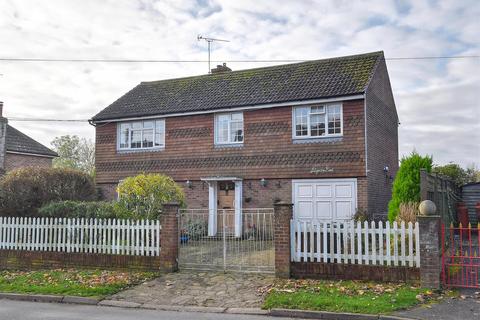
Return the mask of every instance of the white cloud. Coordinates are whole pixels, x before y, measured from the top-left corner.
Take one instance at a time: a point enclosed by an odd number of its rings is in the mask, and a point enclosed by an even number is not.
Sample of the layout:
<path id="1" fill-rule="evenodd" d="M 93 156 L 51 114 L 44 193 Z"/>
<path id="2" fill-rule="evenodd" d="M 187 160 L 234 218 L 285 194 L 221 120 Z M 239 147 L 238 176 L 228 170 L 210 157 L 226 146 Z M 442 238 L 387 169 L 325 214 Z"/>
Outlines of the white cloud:
<path id="1" fill-rule="evenodd" d="M 225 1 L 203 0 L 140 1 L 52 0 L 11 0 L 0 3 L 0 37 L 3 41 L 1 57 L 176 59 L 206 59 L 205 43 L 195 41 L 198 33 L 230 39 L 230 43 L 214 44 L 213 59 L 311 59 L 379 50 L 384 50 L 387 57 L 479 54 L 478 38 L 480 7 L 476 1 L 352 1 Z M 472 162 L 480 162 L 479 60 L 421 60 L 387 61 L 400 118 L 400 150 L 403 155 L 415 148 L 421 152 L 432 154 L 437 163 L 455 161 L 465 165 Z M 90 118 L 139 82 L 205 73 L 208 67 L 203 64 L 137 64 L 0 62 L 0 100 L 5 101 L 6 116 L 73 118 Z M 79 134 L 93 139 L 94 129 L 87 124 L 55 124 L 16 122 L 15 126 L 48 145 L 55 136 L 63 134 Z M 233 63 L 233 70 L 259 66 L 254 63 Z"/>

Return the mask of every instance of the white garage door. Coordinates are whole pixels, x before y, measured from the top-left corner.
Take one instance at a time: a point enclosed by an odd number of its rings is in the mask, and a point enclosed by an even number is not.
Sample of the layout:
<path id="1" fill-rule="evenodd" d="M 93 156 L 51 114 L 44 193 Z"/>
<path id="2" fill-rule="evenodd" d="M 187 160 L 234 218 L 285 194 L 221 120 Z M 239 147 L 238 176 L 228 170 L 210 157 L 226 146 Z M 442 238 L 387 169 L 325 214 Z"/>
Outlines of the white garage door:
<path id="1" fill-rule="evenodd" d="M 355 213 L 357 200 L 357 183 L 356 179 L 319 179 L 317 180 L 293 180 L 294 217 L 298 220 L 311 220 L 312 218 L 321 221 L 341 221 L 350 220 Z"/>

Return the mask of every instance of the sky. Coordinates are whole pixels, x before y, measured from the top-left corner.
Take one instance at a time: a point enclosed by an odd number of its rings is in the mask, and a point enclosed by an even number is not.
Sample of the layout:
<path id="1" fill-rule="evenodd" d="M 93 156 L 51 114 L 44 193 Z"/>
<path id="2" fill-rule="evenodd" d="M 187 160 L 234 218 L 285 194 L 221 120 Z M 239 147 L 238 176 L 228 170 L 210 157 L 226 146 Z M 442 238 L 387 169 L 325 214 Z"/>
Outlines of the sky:
<path id="1" fill-rule="evenodd" d="M 387 1 L 320 1 L 244 0 L 240 1 L 200 0 L 166 0 L 162 1 L 132 0 L 0 0 L 0 58 L 103 59 L 142 59 L 203 60 L 207 59 L 206 42 L 197 41 L 197 34 L 231 40 L 213 44 L 212 60 L 317 59 L 383 50 L 386 58 L 440 56 L 480 56 L 480 4 L 479 0 L 445 1 Z M 435 164 L 458 163 L 465 166 L 475 163 L 480 167 L 480 58 L 459 59 L 426 59 L 388 60 L 387 65 L 401 124 L 399 128 L 399 155 L 407 155 L 413 150 L 433 156 Z M 71 119 L 89 119 L 140 82 L 203 74 L 209 70 L 206 63 L 16 62 L 0 60 L 0 101 L 4 101 L 4 115 L 8 117 Z M 75 134 L 94 140 L 94 128 L 87 123 L 20 122 L 10 120 L 10 124 L 48 146 L 55 136 Z M 232 63 L 227 64 L 234 70 L 278 64 L 274 63 Z"/>

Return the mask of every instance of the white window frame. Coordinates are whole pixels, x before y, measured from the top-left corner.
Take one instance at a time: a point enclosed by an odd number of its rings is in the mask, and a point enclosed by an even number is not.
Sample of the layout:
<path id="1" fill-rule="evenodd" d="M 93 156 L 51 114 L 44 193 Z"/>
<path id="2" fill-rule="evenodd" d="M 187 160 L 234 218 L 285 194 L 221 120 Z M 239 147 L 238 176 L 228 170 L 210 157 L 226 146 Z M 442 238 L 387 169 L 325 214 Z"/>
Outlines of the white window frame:
<path id="1" fill-rule="evenodd" d="M 219 113 L 215 114 L 214 121 L 214 139 L 215 145 L 241 145 L 244 143 L 245 139 L 245 132 L 244 113 L 240 111 L 240 112 Z M 228 141 L 219 141 L 218 137 L 219 129 L 218 125 L 219 123 L 219 117 L 222 116 L 229 115 L 230 117 L 234 114 L 241 114 L 242 118 L 242 131 L 243 137 L 242 141 L 232 141 L 231 136 L 231 123 L 236 121 L 229 120 L 228 125 Z"/>
<path id="2" fill-rule="evenodd" d="M 292 138 L 296 140 L 303 139 L 321 139 L 335 137 L 343 137 L 343 130 L 344 126 L 343 119 L 343 103 L 329 103 L 327 104 L 304 105 L 293 107 L 292 110 Z M 312 136 L 311 131 L 310 122 L 311 112 L 308 113 L 307 122 L 307 135 L 297 136 L 296 131 L 296 119 L 295 112 L 297 109 L 304 108 L 318 107 L 323 105 L 325 116 L 325 134 L 321 136 Z M 340 106 L 340 133 L 332 134 L 328 134 L 328 106 Z"/>
<path id="3" fill-rule="evenodd" d="M 117 151 L 128 151 L 133 152 L 137 151 L 154 150 L 161 150 L 165 149 L 166 124 L 164 118 L 158 118 L 154 119 L 143 120 L 133 121 L 126 121 L 117 123 Z M 143 136 L 144 130 L 148 130 L 144 126 L 144 122 L 153 122 L 153 147 L 149 147 L 131 148 L 131 140 L 132 136 L 131 129 L 133 123 L 142 123 L 141 136 L 140 140 L 143 144 Z M 121 147 L 121 137 L 122 133 L 121 128 L 125 124 L 130 124 L 130 128 L 129 137 L 128 147 Z M 163 132 L 162 136 L 163 138 L 160 146 L 156 146 L 156 137 L 157 133 L 156 130 L 157 122 L 163 123 Z"/>

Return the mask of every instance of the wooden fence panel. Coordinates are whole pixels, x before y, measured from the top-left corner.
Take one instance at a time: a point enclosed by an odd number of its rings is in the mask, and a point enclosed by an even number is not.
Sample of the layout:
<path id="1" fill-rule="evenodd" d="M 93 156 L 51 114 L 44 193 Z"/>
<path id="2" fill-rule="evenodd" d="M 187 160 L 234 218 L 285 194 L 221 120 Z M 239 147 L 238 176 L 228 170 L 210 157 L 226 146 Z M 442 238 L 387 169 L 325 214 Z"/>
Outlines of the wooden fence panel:
<path id="1" fill-rule="evenodd" d="M 392 224 L 380 222 L 362 223 L 344 222 L 297 221 L 292 219 L 291 223 L 292 229 L 291 246 L 292 250 L 291 261 L 296 262 L 309 262 L 342 263 L 388 266 L 420 267 L 419 232 L 418 222 L 413 225 L 410 221 L 407 225 L 402 221 L 399 226 L 396 221 Z"/>
<path id="2" fill-rule="evenodd" d="M 113 219 L 55 218 L 48 218 L 0 217 L 0 249 L 42 251 L 49 251 L 79 253 L 96 253 L 122 255 L 151 256 L 160 256 L 160 236 L 161 226 L 159 221 L 149 221 L 141 220 L 137 221 Z"/>

